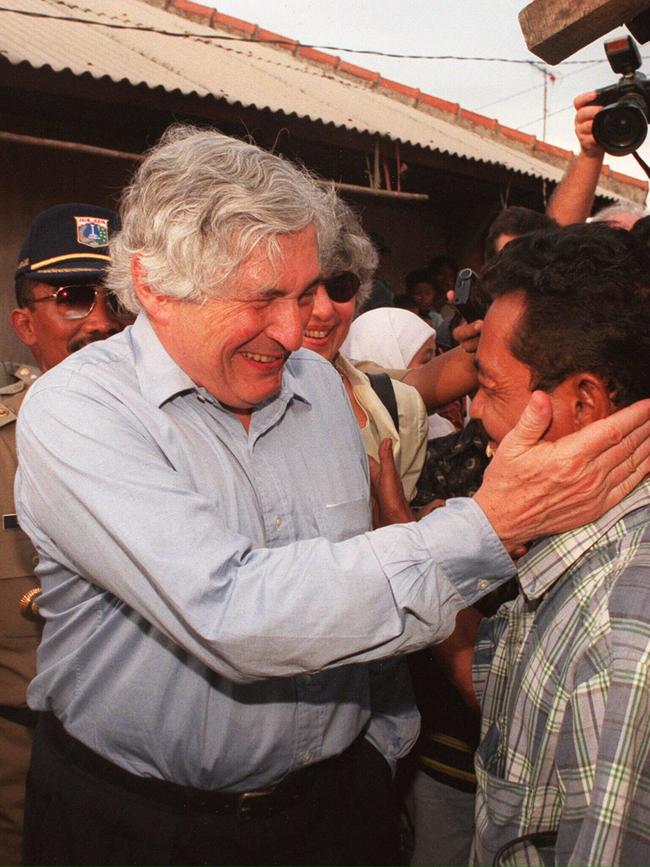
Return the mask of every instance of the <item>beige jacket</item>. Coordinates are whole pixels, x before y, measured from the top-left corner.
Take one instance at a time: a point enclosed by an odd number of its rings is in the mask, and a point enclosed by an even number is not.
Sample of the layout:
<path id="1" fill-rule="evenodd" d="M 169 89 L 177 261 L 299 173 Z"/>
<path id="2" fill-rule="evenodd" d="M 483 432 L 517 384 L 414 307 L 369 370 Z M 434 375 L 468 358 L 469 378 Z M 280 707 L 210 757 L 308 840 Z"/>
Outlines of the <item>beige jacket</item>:
<path id="1" fill-rule="evenodd" d="M 367 453 L 374 458 L 378 459 L 378 448 L 383 439 L 390 437 L 393 442 L 393 452 L 407 500 L 413 499 L 426 454 L 428 420 L 425 406 L 418 392 L 412 387 L 393 379 L 399 418 L 399 434 L 395 428 L 389 412 L 373 389 L 365 373 L 355 367 L 350 361 L 339 355 L 335 362 L 336 369 L 347 377 L 352 386 L 355 397 L 367 416 L 368 421 L 362 432 Z"/>

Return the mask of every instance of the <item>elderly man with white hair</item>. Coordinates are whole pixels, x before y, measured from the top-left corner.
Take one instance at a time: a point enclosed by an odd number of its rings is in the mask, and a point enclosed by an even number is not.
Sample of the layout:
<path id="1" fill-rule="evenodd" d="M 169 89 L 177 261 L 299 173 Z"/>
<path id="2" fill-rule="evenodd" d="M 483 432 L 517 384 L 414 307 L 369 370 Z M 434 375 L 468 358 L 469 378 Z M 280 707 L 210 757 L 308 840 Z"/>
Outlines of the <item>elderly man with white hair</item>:
<path id="1" fill-rule="evenodd" d="M 538 394 L 502 448 L 475 499 L 458 499 L 416 524 L 370 530 L 368 464 L 357 424 L 335 368 L 300 346 L 324 263 L 338 232 L 333 195 L 283 159 L 210 130 L 172 129 L 142 163 L 123 201 L 109 284 L 137 320 L 117 337 L 84 348 L 32 385 L 19 422 L 18 515 L 38 551 L 45 633 L 28 703 L 43 714 L 35 738 L 26 816 L 27 864 L 343 864 L 388 861 L 386 807 L 392 766 L 413 744 L 418 724 L 399 654 L 445 638 L 453 628 L 456 613 L 514 573 L 511 553 L 541 534 L 582 523 L 625 495 L 649 469 L 650 404 L 642 403 L 555 444 L 536 443 L 551 420 L 550 403 Z"/>

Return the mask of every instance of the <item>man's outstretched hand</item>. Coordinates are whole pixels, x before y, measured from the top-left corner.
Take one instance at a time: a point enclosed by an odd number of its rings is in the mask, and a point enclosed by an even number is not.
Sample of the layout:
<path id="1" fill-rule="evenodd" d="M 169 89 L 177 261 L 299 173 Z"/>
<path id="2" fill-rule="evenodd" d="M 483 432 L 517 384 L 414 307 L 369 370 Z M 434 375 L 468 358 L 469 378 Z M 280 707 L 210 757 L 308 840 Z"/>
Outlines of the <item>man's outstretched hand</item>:
<path id="1" fill-rule="evenodd" d="M 640 401 L 555 442 L 540 441 L 553 419 L 550 396 L 540 391 L 534 392 L 516 427 L 504 438 L 486 472 L 481 487 L 474 496 L 508 550 L 512 551 L 519 546 L 536 538 L 571 529 L 593 521 L 630 493 L 650 472 L 650 400 Z"/>

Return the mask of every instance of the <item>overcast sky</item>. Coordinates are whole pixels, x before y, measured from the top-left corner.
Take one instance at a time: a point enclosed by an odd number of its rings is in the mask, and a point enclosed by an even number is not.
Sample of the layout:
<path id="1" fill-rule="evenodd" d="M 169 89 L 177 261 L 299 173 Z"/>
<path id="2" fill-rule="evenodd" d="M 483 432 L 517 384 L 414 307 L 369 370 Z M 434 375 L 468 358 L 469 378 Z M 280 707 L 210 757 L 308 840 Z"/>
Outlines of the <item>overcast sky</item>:
<path id="1" fill-rule="evenodd" d="M 345 0 L 201 0 L 204 4 L 308 44 L 335 46 L 337 54 L 354 63 L 379 72 L 385 76 L 462 105 L 541 138 L 543 131 L 544 73 L 526 64 L 461 60 L 407 60 L 345 52 L 338 49 L 353 48 L 404 54 L 446 55 L 531 60 L 543 65 L 527 48 L 518 23 L 518 12 L 527 4 L 524 0 Z M 613 83 L 616 79 L 604 57 L 603 38 L 557 66 L 549 68 L 557 80 L 548 86 L 546 140 L 574 151 L 578 148 L 573 131 L 572 97 L 581 92 Z M 639 177 L 645 177 L 632 157 L 605 159 L 614 169 Z M 650 162 L 650 137 L 640 152 Z M 642 47 L 642 55 L 650 56 L 650 44 Z M 628 33 L 622 28 L 606 38 Z M 576 60 L 591 62 L 574 66 Z"/>

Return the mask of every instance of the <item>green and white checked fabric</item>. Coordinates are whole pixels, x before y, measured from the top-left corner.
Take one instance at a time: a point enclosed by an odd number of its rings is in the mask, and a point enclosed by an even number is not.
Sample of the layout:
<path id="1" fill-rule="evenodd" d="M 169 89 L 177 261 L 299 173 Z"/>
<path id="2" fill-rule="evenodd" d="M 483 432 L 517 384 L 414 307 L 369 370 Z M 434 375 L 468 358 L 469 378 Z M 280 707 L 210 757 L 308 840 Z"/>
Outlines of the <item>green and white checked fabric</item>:
<path id="1" fill-rule="evenodd" d="M 535 832 L 556 831 L 555 863 L 579 865 L 650 865 L 650 480 L 646 480 L 615 508 L 593 524 L 539 542 L 519 563 L 520 596 L 482 624 L 473 659 L 475 687 L 482 705 L 482 738 L 476 757 L 477 785 L 475 863 L 489 866 L 500 848 L 518 837 Z M 499 864 L 553 864 L 534 842 L 524 842 L 512 848 Z"/>

